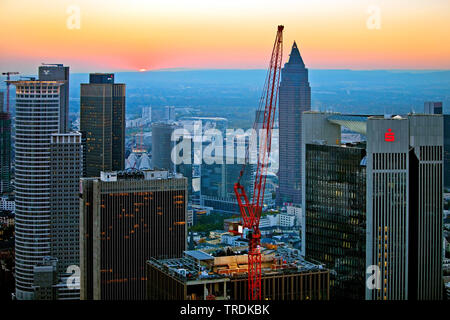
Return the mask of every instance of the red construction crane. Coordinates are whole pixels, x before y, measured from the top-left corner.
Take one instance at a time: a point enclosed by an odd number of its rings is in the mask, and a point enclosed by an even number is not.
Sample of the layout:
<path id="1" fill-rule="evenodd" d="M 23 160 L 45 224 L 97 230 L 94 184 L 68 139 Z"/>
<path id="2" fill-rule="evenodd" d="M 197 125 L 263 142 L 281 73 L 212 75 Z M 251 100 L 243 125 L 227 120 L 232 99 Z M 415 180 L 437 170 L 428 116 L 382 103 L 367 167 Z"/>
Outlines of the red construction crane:
<path id="1" fill-rule="evenodd" d="M 6 96 L 7 96 L 6 100 L 6 104 L 7 110 L 6 110 L 9 114 L 10 104 L 10 96 L 9 91 L 10 85 L 9 80 L 10 82 L 10 75 L 16 75 L 20 73 L 18 72 L 3 72 L 2 75 L 6 75 L 7 76 L 6 87 Z"/>
<path id="2" fill-rule="evenodd" d="M 261 253 L 260 242 L 261 234 L 259 229 L 259 225 L 263 204 L 267 171 L 269 164 L 269 157 L 271 149 L 272 132 L 278 96 L 278 92 L 282 62 L 282 54 L 283 32 L 284 27 L 281 24 L 278 28 L 264 87 L 255 121 L 253 128 L 263 134 L 260 138 L 259 149 L 252 201 L 250 203 L 244 188 L 239 182 L 242 177 L 249 158 L 249 145 L 246 146 L 246 158 L 238 180 L 234 187 L 242 218 L 242 227 L 248 229 L 249 248 L 248 257 L 248 296 L 249 300 L 261 300 Z M 258 118 L 263 114 L 264 118 L 262 123 Z"/>

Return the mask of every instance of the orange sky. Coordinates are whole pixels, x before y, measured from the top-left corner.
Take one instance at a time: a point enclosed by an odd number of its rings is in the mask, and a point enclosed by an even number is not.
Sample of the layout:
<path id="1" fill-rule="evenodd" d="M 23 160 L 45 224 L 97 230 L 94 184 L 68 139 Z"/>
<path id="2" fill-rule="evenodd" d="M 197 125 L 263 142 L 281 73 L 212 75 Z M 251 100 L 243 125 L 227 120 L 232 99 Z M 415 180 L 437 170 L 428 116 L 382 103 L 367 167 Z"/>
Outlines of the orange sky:
<path id="1" fill-rule="evenodd" d="M 293 41 L 297 41 L 306 64 L 310 68 L 387 69 L 450 69 L 450 1 L 446 0 L 352 0 L 273 0 L 90 0 L 0 0 L 0 70 L 34 73 L 41 62 L 62 63 L 71 66 L 71 72 L 114 71 L 171 68 L 266 68 L 278 24 L 284 24 L 285 55 L 288 54 Z M 381 29 L 371 29 L 367 27 L 369 5 L 380 7 Z M 70 14 L 66 11 L 71 4 L 80 8 L 80 29 L 68 29 L 67 24 Z"/>

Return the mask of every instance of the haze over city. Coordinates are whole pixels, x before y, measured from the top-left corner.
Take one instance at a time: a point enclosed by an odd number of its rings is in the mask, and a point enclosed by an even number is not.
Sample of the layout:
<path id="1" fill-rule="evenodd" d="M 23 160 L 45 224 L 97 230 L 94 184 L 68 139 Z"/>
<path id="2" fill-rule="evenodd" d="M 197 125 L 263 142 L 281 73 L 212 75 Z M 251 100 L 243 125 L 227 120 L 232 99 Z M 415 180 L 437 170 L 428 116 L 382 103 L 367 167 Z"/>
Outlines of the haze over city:
<path id="1" fill-rule="evenodd" d="M 382 1 L 334 1 L 330 0 L 312 1 L 211 1 L 193 0 L 189 1 L 99 0 L 60 0 L 24 1 L 2 0 L 0 4 L 0 19 L 2 23 L 0 30 L 0 70 L 12 65 L 21 73 L 30 74 L 35 72 L 35 66 L 43 62 L 60 61 L 71 66 L 72 73 L 96 71 L 141 71 L 171 68 L 251 68 L 265 68 L 272 27 L 282 22 L 287 29 L 283 40 L 290 45 L 296 39 L 304 57 L 311 69 L 450 69 L 450 39 L 449 1 L 443 0 L 425 1 L 418 0 Z M 285 61 L 289 50 L 284 50 Z"/>

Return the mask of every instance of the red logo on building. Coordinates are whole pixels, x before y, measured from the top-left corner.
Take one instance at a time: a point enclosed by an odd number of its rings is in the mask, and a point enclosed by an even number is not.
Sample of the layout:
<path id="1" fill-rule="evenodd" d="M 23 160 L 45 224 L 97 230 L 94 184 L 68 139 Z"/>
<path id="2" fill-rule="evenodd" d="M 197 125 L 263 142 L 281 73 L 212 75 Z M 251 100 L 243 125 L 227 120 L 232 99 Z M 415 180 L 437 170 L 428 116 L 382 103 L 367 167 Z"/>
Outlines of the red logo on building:
<path id="1" fill-rule="evenodd" d="M 385 141 L 390 142 L 395 141 L 395 135 L 393 131 L 389 128 L 387 132 L 385 134 Z"/>

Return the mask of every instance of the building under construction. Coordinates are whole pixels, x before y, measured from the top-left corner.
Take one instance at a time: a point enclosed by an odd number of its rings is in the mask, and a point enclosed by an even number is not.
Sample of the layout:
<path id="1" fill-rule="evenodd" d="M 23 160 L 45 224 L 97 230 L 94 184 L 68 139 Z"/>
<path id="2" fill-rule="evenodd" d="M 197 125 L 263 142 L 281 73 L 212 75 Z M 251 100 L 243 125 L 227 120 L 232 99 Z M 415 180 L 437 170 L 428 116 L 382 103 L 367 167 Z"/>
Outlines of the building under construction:
<path id="1" fill-rule="evenodd" d="M 183 258 L 173 259 L 150 259 L 147 263 L 147 299 L 152 300 L 248 300 L 248 264 L 247 249 L 235 247 L 212 252 L 200 251 L 185 251 Z M 329 300 L 329 271 L 322 267 L 302 259 L 297 250 L 284 248 L 276 251 L 272 250 L 266 250 L 262 252 L 261 279 L 261 300 Z"/>

